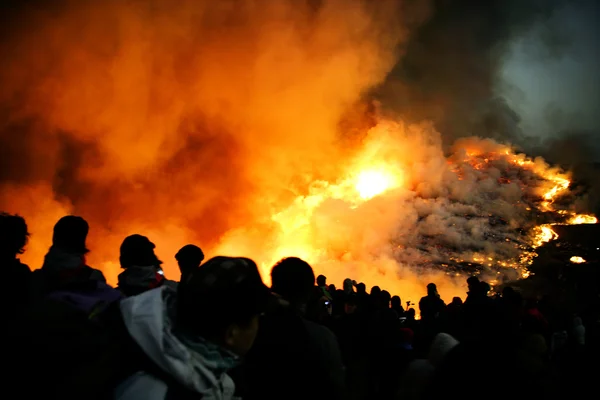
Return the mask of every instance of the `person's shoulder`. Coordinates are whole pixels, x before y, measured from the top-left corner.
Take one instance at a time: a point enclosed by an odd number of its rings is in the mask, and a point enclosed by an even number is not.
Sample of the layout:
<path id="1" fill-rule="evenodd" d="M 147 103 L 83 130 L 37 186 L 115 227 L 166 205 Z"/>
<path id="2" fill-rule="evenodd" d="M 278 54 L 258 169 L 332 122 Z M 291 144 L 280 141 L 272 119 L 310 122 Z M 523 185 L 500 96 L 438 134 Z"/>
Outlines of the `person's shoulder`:
<path id="1" fill-rule="evenodd" d="M 106 279 L 102 271 L 88 266 L 83 267 L 86 269 L 89 275 L 89 279 L 106 283 Z"/>
<path id="2" fill-rule="evenodd" d="M 166 279 L 164 282 L 164 285 L 172 290 L 177 291 L 179 284 L 179 282 L 171 280 Z"/>
<path id="3" fill-rule="evenodd" d="M 154 400 L 163 400 L 167 398 L 168 386 L 165 382 L 149 374 L 140 371 L 129 377 L 119 385 L 117 387 L 114 392 L 114 400 L 135 400 L 139 399 Z"/>

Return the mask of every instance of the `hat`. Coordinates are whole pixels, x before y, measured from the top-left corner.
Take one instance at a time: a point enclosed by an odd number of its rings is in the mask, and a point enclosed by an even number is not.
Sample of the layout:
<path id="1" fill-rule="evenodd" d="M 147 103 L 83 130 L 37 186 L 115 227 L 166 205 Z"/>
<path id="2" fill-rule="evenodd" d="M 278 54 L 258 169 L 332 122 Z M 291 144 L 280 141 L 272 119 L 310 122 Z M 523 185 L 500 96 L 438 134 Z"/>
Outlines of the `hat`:
<path id="1" fill-rule="evenodd" d="M 200 264 L 205 258 L 203 251 L 197 246 L 192 244 L 188 244 L 183 247 L 179 250 L 175 256 L 175 259 L 179 262 L 188 262 L 196 264 Z"/>
<path id="2" fill-rule="evenodd" d="M 84 254 L 90 251 L 86 248 L 86 241 L 89 230 L 89 226 L 86 220 L 78 216 L 69 215 L 61 218 L 54 226 L 52 241 L 53 247 L 59 248 L 68 252 Z"/>
<path id="3" fill-rule="evenodd" d="M 157 257 L 154 252 L 156 246 L 146 237 L 138 234 L 134 234 L 125 238 L 120 247 L 120 263 L 122 268 L 126 268 L 135 265 L 141 266 L 154 265 L 159 265 L 163 263 Z"/>

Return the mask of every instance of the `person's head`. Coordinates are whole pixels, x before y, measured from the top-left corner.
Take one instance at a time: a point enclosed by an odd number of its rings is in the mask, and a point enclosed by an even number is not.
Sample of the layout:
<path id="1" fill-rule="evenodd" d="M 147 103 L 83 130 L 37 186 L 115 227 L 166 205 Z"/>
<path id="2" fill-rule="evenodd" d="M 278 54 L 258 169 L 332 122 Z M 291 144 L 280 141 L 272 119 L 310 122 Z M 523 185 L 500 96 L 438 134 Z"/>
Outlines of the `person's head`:
<path id="1" fill-rule="evenodd" d="M 180 249 L 175 256 L 177 262 L 181 272 L 181 274 L 185 274 L 189 273 L 198 268 L 204 259 L 204 254 L 200 248 L 192 244 L 188 244 Z"/>
<path id="2" fill-rule="evenodd" d="M 406 312 L 406 317 L 409 319 L 415 319 L 416 315 L 416 310 L 413 308 L 409 308 Z"/>
<path id="3" fill-rule="evenodd" d="M 476 292 L 478 288 L 479 283 L 479 279 L 475 276 L 471 276 L 467 279 L 467 283 L 469 292 Z"/>
<path id="4" fill-rule="evenodd" d="M 0 213 L 0 259 L 15 258 L 18 254 L 22 254 L 27 243 L 28 242 L 29 234 L 26 222 L 24 218 L 18 215 L 13 215 L 5 213 Z"/>
<path id="5" fill-rule="evenodd" d="M 337 292 L 336 291 L 336 286 L 334 284 L 330 284 L 328 287 L 328 291 L 331 293 Z"/>
<path id="6" fill-rule="evenodd" d="M 305 306 L 308 302 L 315 284 L 315 276 L 312 267 L 302 259 L 294 257 L 289 257 L 281 260 L 274 266 L 271 272 L 272 290 L 286 300 L 296 306 Z"/>
<path id="7" fill-rule="evenodd" d="M 89 226 L 86 220 L 79 216 L 70 215 L 61 218 L 55 225 L 53 231 L 52 246 L 68 253 L 77 254 L 85 254 L 89 252 L 86 246 L 87 237 L 89 230 Z"/>
<path id="8" fill-rule="evenodd" d="M 361 282 L 362 283 L 358 283 L 356 287 L 357 287 L 357 293 L 362 294 L 366 294 L 366 286 L 365 284 Z"/>
<path id="9" fill-rule="evenodd" d="M 377 297 L 381 294 L 381 290 L 379 286 L 373 286 L 370 292 L 371 297 L 372 296 Z"/>
<path id="10" fill-rule="evenodd" d="M 354 289 L 352 280 L 350 278 L 346 278 L 343 282 L 343 289 L 345 293 L 349 294 L 354 292 Z"/>
<path id="11" fill-rule="evenodd" d="M 451 304 L 456 305 L 458 306 L 463 304 L 462 299 L 459 297 L 453 297 Z"/>
<path id="12" fill-rule="evenodd" d="M 427 286 L 427 294 L 430 296 L 437 296 L 438 294 L 437 289 L 437 285 L 436 287 L 435 283 L 429 283 Z"/>
<path id="13" fill-rule="evenodd" d="M 396 295 L 391 298 L 391 304 L 392 308 L 400 308 L 401 306 L 401 298 L 398 296 Z"/>
<path id="14" fill-rule="evenodd" d="M 252 260 L 245 258 L 236 258 L 219 256 L 209 260 L 200 268 L 194 270 L 186 281 L 179 284 L 178 289 L 178 322 L 180 327 L 191 334 L 200 336 L 229 350 L 239 355 L 244 355 L 252 346 L 257 334 L 259 317 L 265 310 L 270 297 L 270 291 L 264 284 L 256 265 Z"/>
<path id="15" fill-rule="evenodd" d="M 389 308 L 390 306 L 391 295 L 387 290 L 383 290 L 381 293 L 380 297 L 381 305 L 384 308 Z"/>
<path id="16" fill-rule="evenodd" d="M 154 266 L 158 267 L 163 263 L 157 257 L 154 251 L 155 245 L 146 237 L 138 234 L 134 234 L 125 238 L 120 247 L 120 256 L 119 260 L 122 268 L 126 269 L 133 266 Z"/>
<path id="17" fill-rule="evenodd" d="M 321 287 L 325 287 L 326 286 L 326 282 L 327 278 L 323 275 L 319 275 L 316 280 L 317 284 L 317 286 Z"/>

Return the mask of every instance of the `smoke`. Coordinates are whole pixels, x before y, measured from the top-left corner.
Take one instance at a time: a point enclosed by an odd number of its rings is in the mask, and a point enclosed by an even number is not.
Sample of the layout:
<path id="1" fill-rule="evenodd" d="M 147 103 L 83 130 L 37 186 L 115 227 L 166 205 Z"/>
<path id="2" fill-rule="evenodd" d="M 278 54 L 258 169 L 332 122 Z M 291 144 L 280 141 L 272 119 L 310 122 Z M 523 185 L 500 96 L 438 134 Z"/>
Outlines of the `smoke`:
<path id="1" fill-rule="evenodd" d="M 382 100 L 385 106 L 410 121 L 432 120 L 437 130 L 443 133 L 444 144 L 448 147 L 459 137 L 474 136 L 493 138 L 501 141 L 520 142 L 523 136 L 520 125 L 521 118 L 500 94 L 498 88 L 503 86 L 501 71 L 511 42 L 538 24 L 544 24 L 557 8 L 567 1 L 557 0 L 494 0 L 488 1 L 466 0 L 436 0 L 432 17 L 416 31 L 408 45 L 406 53 L 383 84 L 375 91 L 375 95 Z M 554 48 L 563 42 L 555 39 L 539 47 Z"/>
<path id="2" fill-rule="evenodd" d="M 137 231 L 147 234 L 160 245 L 158 251 L 172 254 L 188 239 L 209 247 L 231 228 L 267 215 L 276 203 L 288 197 L 287 189 L 317 173 L 328 176 L 336 172 L 335 160 L 341 158 L 337 127 L 341 114 L 369 88 L 381 82 L 393 66 L 415 16 L 404 19 L 400 1 L 377 2 L 332 0 L 316 2 L 290 1 L 180 1 L 114 1 L 27 2 L 23 7 L 5 7 L 0 66 L 0 162 L 1 208 L 26 215 L 34 232 L 26 260 L 36 267 L 49 243 L 51 226 L 62 212 L 81 214 L 91 222 L 92 262 L 116 261 L 118 245 L 124 236 Z M 112 279 L 117 269 L 108 269 Z"/>

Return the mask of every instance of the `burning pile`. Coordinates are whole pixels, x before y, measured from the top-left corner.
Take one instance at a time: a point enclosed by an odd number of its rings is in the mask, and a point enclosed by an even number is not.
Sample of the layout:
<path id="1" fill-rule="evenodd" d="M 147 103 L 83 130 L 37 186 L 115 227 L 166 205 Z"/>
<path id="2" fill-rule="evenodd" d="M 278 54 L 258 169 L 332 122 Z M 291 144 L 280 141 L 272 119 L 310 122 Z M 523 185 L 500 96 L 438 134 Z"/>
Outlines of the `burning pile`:
<path id="1" fill-rule="evenodd" d="M 280 257 L 295 255 L 308 259 L 320 271 L 339 280 L 349 276 L 375 284 L 384 279 L 392 285 L 397 282 L 404 294 L 416 282 L 425 282 L 429 279 L 442 280 L 448 290 L 456 284 L 446 276 L 464 276 L 470 273 L 482 273 L 487 279 L 527 277 L 538 247 L 558 236 L 552 229 L 553 224 L 596 223 L 596 217 L 577 214 L 568 208 L 556 207 L 555 199 L 569 195 L 569 175 L 556 168 L 550 167 L 541 159 L 532 159 L 492 140 L 466 139 L 457 142 L 451 157 L 444 157 L 437 133 L 427 126 L 408 126 L 400 122 L 382 121 L 368 132 L 361 148 L 338 179 L 314 181 L 289 204 L 275 210 L 264 224 L 270 228 L 266 231 L 250 227 L 237 229 L 222 238 L 219 253 L 251 252 L 267 270 Z"/>

